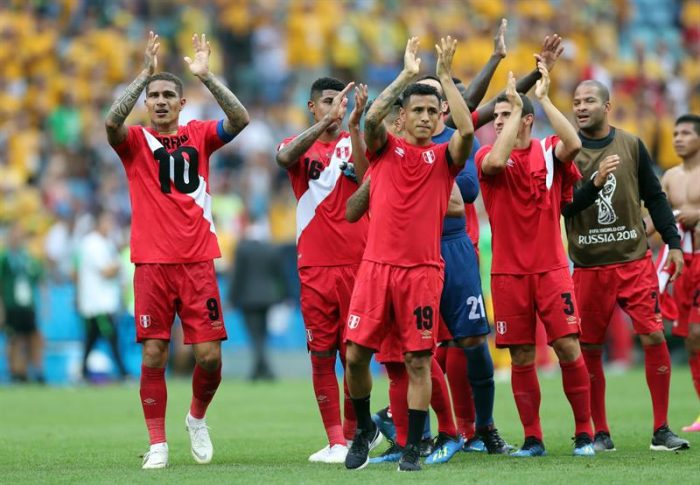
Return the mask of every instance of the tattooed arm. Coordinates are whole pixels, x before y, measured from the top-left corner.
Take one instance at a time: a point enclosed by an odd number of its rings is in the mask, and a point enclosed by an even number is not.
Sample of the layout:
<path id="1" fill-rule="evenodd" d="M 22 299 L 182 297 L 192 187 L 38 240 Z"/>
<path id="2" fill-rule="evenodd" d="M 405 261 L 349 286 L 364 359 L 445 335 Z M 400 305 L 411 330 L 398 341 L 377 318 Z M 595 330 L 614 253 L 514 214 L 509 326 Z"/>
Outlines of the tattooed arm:
<path id="1" fill-rule="evenodd" d="M 346 213 L 345 217 L 348 222 L 357 222 L 369 208 L 370 184 L 370 178 L 368 177 L 356 191 L 353 195 L 348 198 L 346 205 Z"/>
<path id="2" fill-rule="evenodd" d="M 235 136 L 247 126 L 250 120 L 247 111 L 234 94 L 220 81 L 209 71 L 208 62 L 211 51 L 211 47 L 204 34 L 200 37 L 195 33 L 192 38 L 195 53 L 194 59 L 187 57 L 184 58 L 193 74 L 198 77 L 209 90 L 226 115 L 226 119 L 223 124 L 224 129 L 230 136 Z"/>
<path id="3" fill-rule="evenodd" d="M 416 57 L 419 42 L 417 37 L 413 37 L 408 40 L 404 57 L 404 68 L 398 76 L 376 99 L 372 104 L 365 118 L 365 141 L 368 149 L 372 152 L 376 152 L 386 144 L 387 138 L 387 133 L 383 123 L 384 119 L 391 110 L 394 102 L 397 98 L 411 82 L 419 72 L 420 63 L 420 59 Z"/>
<path id="4" fill-rule="evenodd" d="M 158 36 L 151 31 L 149 37 L 145 53 L 144 64 L 144 68 L 138 76 L 126 89 L 124 93 L 112 105 L 105 120 L 105 126 L 109 143 L 115 147 L 123 143 L 127 136 L 128 130 L 124 123 L 133 108 L 141 93 L 148 83 L 149 78 L 155 71 L 157 64 L 157 53 L 160 45 L 158 41 Z"/>
<path id="5" fill-rule="evenodd" d="M 326 115 L 319 121 L 303 132 L 279 150 L 276 156 L 276 160 L 279 166 L 283 168 L 288 168 L 294 165 L 299 159 L 332 123 L 336 122 L 341 123 L 344 117 L 346 110 L 348 101 L 346 96 L 349 90 L 355 86 L 354 82 L 350 82 L 346 87 L 333 98 L 330 109 Z"/>
<path id="6" fill-rule="evenodd" d="M 555 34 L 551 36 L 546 36 L 544 40 L 542 49 L 539 54 L 535 54 L 536 62 L 543 62 L 548 71 L 552 70 L 557 60 L 563 52 L 562 39 L 559 35 Z M 475 129 L 491 122 L 494 118 L 494 111 L 497 97 L 505 92 L 503 90 L 478 109 L 478 120 Z M 541 74 L 537 65 L 535 69 L 517 81 L 516 86 L 517 93 L 528 93 L 540 78 Z"/>

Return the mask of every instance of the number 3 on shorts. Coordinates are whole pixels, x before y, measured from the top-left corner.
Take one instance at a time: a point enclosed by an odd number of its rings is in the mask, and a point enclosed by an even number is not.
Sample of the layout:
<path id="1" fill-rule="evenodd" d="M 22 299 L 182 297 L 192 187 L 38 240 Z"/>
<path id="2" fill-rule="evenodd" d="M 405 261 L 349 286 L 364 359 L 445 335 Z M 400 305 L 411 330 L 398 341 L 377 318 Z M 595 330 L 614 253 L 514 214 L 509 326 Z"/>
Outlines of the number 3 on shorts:
<path id="1" fill-rule="evenodd" d="M 564 313 L 567 315 L 573 315 L 575 312 L 574 305 L 571 293 L 567 292 L 560 295 L 563 300 L 565 305 L 564 309 Z"/>

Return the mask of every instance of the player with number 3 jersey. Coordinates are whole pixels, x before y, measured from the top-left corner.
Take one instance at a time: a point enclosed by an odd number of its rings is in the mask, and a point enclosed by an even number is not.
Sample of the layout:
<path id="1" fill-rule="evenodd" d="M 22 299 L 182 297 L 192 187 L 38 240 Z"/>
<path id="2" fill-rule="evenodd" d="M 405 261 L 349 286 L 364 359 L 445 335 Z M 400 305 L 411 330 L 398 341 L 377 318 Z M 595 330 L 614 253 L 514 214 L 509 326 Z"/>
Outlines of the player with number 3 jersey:
<path id="1" fill-rule="evenodd" d="M 210 47 L 205 35 L 193 35 L 194 58 L 184 58 L 190 70 L 210 91 L 227 117 L 219 121 L 193 121 L 184 126 L 179 126 L 179 115 L 185 104 L 182 81 L 170 72 L 155 73 L 159 47 L 158 36 L 151 32 L 146 47 L 144 69 L 109 110 L 105 123 L 109 143 L 121 158 L 129 183 L 132 211 L 131 255 L 136 266 L 134 279 L 137 340 L 142 343 L 141 400 L 151 445 L 142 465 L 144 469 L 165 468 L 168 464 L 168 449 L 164 425 L 167 397 L 164 373 L 168 358 L 168 349 L 175 312 L 182 321 L 185 343 L 193 345 L 196 362 L 193 378 L 193 398 L 185 419 L 191 442 L 191 453 L 197 464 L 210 463 L 213 450 L 205 420 L 205 413 L 221 381 L 221 343 L 226 337 L 213 259 L 220 256 L 212 215 L 209 182 L 209 156 L 235 137 L 249 122 L 248 113 L 235 96 L 208 70 Z M 125 126 L 124 122 L 145 88 L 145 107 L 151 120 L 150 126 Z"/>

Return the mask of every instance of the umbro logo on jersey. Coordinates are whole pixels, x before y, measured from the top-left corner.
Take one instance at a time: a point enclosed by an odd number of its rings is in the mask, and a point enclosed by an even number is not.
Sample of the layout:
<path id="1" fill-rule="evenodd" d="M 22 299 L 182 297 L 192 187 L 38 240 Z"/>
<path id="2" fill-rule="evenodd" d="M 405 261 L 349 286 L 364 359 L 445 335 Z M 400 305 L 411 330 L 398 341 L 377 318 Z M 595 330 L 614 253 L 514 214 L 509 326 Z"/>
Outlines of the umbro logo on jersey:
<path id="1" fill-rule="evenodd" d="M 395 153 L 400 157 L 404 157 L 405 153 L 405 151 L 404 149 L 400 147 L 396 147 L 395 149 Z"/>
<path id="2" fill-rule="evenodd" d="M 509 158 L 506 163 L 507 167 L 513 167 L 515 166 L 515 162 L 511 159 Z"/>
<path id="3" fill-rule="evenodd" d="M 436 160 L 436 156 L 433 150 L 429 150 L 422 153 L 422 157 L 425 163 L 429 164 L 433 164 Z"/>
<path id="4" fill-rule="evenodd" d="M 307 341 L 312 343 L 313 339 L 312 331 L 309 329 L 306 330 L 306 331 L 307 337 Z"/>
<path id="5" fill-rule="evenodd" d="M 503 335 L 507 332 L 507 325 L 505 321 L 497 321 L 496 324 L 496 329 L 498 334 Z"/>
<path id="6" fill-rule="evenodd" d="M 151 324 L 151 319 L 150 315 L 140 315 L 139 319 L 140 321 L 140 325 L 144 328 L 148 328 Z"/>
<path id="7" fill-rule="evenodd" d="M 357 328 L 360 322 L 360 316 L 350 314 L 348 320 L 348 325 L 350 329 L 353 329 Z"/>

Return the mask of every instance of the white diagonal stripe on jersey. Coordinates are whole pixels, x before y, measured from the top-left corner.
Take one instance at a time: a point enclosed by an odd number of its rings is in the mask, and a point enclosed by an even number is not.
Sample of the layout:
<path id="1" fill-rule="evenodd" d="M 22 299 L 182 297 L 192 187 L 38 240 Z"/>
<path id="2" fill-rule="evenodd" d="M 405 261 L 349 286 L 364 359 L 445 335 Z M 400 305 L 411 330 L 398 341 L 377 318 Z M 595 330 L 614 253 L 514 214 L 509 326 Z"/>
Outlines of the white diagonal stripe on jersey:
<path id="1" fill-rule="evenodd" d="M 546 172 L 546 187 L 548 191 L 551 187 L 553 182 L 554 169 L 554 165 L 553 156 L 554 144 L 547 150 L 546 145 L 547 138 L 541 140 L 541 146 L 543 151 L 545 162 Z"/>
<path id="2" fill-rule="evenodd" d="M 297 230 L 297 235 L 296 239 L 298 244 L 301 234 L 314 217 L 316 209 L 323 201 L 334 189 L 341 174 L 340 163 L 348 160 L 352 154 L 352 149 L 350 137 L 345 137 L 338 142 L 333 149 L 333 154 L 330 161 L 329 166 L 322 171 L 318 180 L 309 180 L 308 188 L 299 199 L 296 212 Z M 338 148 L 341 148 L 340 153 L 343 153 L 342 147 L 348 147 L 348 157 L 338 157 Z"/>
<path id="3" fill-rule="evenodd" d="M 213 234 L 216 234 L 215 226 L 213 220 L 211 209 L 211 196 L 207 191 L 207 183 L 203 177 L 199 174 L 199 184 L 197 189 L 193 192 L 186 195 L 192 198 L 196 204 L 203 210 L 203 216 L 206 221 L 209 222 L 210 230 Z M 144 134 L 149 147 L 154 153 L 159 148 L 163 148 L 163 145 L 151 134 L 145 128 L 141 128 Z M 189 163 L 185 158 L 184 163 L 184 171 L 185 183 L 189 183 Z M 170 178 L 174 183 L 174 158 L 170 155 Z"/>

